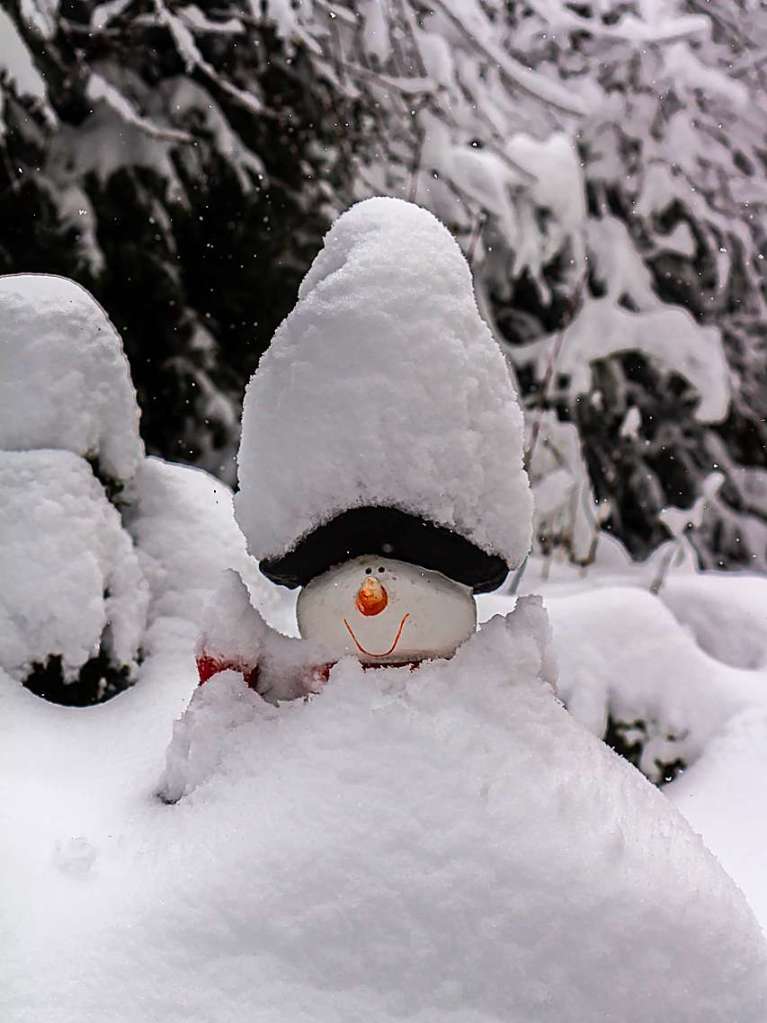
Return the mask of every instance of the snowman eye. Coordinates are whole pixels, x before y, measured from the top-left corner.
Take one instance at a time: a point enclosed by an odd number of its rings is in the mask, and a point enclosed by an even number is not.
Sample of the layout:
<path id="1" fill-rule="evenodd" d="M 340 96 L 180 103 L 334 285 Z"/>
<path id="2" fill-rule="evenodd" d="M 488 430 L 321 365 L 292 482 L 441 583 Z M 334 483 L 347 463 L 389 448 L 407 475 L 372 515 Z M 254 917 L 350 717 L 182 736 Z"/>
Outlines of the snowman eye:
<path id="1" fill-rule="evenodd" d="M 369 575 L 370 573 L 371 575 L 372 569 L 369 567 L 365 569 L 365 573 Z"/>
<path id="2" fill-rule="evenodd" d="M 383 573 L 385 572 L 385 568 L 382 566 L 380 566 L 378 572 L 379 570 L 379 574 Z"/>

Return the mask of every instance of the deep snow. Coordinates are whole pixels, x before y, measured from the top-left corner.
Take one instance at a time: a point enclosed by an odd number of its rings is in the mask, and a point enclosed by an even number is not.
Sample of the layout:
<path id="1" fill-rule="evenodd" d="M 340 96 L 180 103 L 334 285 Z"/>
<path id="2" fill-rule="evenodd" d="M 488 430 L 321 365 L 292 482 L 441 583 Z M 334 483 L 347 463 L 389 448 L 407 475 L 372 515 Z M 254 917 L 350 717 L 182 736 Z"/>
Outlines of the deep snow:
<path id="1" fill-rule="evenodd" d="M 338 665 L 320 696 L 274 708 L 244 687 L 238 675 L 221 676 L 197 691 L 185 725 L 196 772 L 191 792 L 173 807 L 154 798 L 172 719 L 182 711 L 194 684 L 193 630 L 176 617 L 157 619 L 154 646 L 137 686 L 107 704 L 81 712 L 48 705 L 16 687 L 0 686 L 0 781 L 7 824 L 2 841 L 7 976 L 0 995 L 3 1020 L 20 1021 L 182 1021 L 414 1019 L 421 1021 L 608 1019 L 654 1022 L 660 1012 L 681 1020 L 762 1021 L 766 978 L 759 939 L 739 894 L 666 798 L 577 723 L 553 698 L 541 612 L 534 604 L 520 608 L 509 625 L 497 618 L 449 663 L 365 672 L 351 658 Z M 594 643 L 596 626 L 573 633 L 569 651 Z M 613 590 L 601 589 L 602 609 Z M 678 627 L 664 614 L 664 630 Z"/>
<path id="2" fill-rule="evenodd" d="M 520 1020 L 594 1019 L 577 999 L 614 999 L 611 1018 L 652 1023 L 678 1003 L 677 1020 L 763 1020 L 764 1012 L 729 1005 L 727 998 L 750 987 L 730 974 L 759 952 L 736 895 L 701 846 L 670 813 L 676 803 L 739 883 L 766 924 L 767 890 L 762 873 L 767 677 L 763 669 L 737 669 L 708 655 L 658 598 L 646 594 L 645 568 L 629 569 L 616 556 L 587 574 L 557 568 L 546 582 L 533 561 L 522 582 L 547 593 L 563 694 L 581 694 L 569 716 L 535 675 L 538 644 L 511 640 L 497 623 L 441 668 L 361 670 L 343 661 L 320 696 L 274 710 L 232 677 L 221 676 L 198 691 L 194 790 L 173 807 L 155 799 L 172 727 L 195 690 L 196 624 L 177 612 L 195 607 L 214 576 L 188 574 L 159 603 L 138 685 L 105 705 L 82 710 L 51 706 L 4 678 L 0 687 L 0 782 L 4 976 L 0 991 L 0 1017 L 15 1023 L 251 1020 L 354 1020 L 360 1017 L 474 1020 L 513 1018 L 502 999 L 518 998 Z M 591 729 L 619 701 L 655 710 L 678 726 L 693 709 L 696 759 L 681 777 L 659 793 L 573 720 L 579 715 Z M 211 479 L 206 506 L 197 474 L 189 481 L 217 529 L 189 538 L 202 561 L 222 540 L 228 495 Z M 726 606 L 732 577 L 682 574 L 675 582 Z M 290 627 L 295 595 L 269 586 L 269 620 Z M 479 598 L 481 617 L 510 610 L 515 600 L 497 595 Z M 685 884 L 671 885 L 676 870 L 699 886 L 694 899 L 684 903 Z M 767 580 L 750 579 L 755 604 L 767 607 Z M 179 484 L 187 470 L 155 464 L 153 472 Z M 223 544 L 225 559 L 235 565 L 242 549 Z M 517 950 L 522 921 L 530 940 Z M 180 567 L 192 551 L 174 552 Z"/>

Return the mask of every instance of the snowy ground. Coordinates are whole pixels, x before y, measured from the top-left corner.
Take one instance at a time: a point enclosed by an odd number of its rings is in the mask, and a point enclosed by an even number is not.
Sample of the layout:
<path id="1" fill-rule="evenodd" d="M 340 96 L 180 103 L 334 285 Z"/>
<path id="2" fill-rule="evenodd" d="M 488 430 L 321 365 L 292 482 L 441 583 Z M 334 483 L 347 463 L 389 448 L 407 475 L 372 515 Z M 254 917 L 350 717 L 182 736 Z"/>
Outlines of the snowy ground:
<path id="1" fill-rule="evenodd" d="M 292 724 L 263 720 L 266 749 L 249 753 L 254 712 L 247 689 L 225 730 L 240 729 L 241 741 L 214 767 L 215 781 L 172 808 L 155 799 L 173 726 L 195 689 L 195 616 L 212 587 L 216 564 L 243 565 L 243 550 L 229 526 L 230 504 L 198 474 L 189 473 L 198 523 L 208 515 L 214 528 L 192 530 L 192 517 L 173 534 L 162 536 L 161 512 L 186 472 L 147 462 L 157 521 L 148 531 L 154 538 L 154 598 L 146 657 L 136 686 L 108 703 L 84 709 L 54 707 L 0 676 L 0 761 L 2 946 L 7 953 L 0 990 L 0 1018 L 11 1023 L 249 1020 L 248 1007 L 261 1004 L 264 1019 L 358 1019 L 373 1006 L 377 1018 L 499 1019 L 496 987 L 507 963 L 483 964 L 489 987 L 473 992 L 446 979 L 434 990 L 438 1013 L 426 1011 L 416 975 L 376 993 L 364 988 L 362 968 L 353 966 L 357 934 L 353 900 L 332 923 L 350 951 L 346 966 L 323 947 L 322 893 L 341 879 L 322 872 L 329 848 L 317 794 L 311 795 L 311 772 L 291 787 L 290 772 L 301 760 L 274 765 L 275 749 L 309 740 Z M 600 732 L 606 713 L 656 722 L 645 757 L 662 756 L 669 732 L 691 766 L 659 795 L 636 774 L 643 791 L 677 806 L 740 886 L 767 929 L 767 885 L 761 865 L 767 830 L 767 579 L 677 572 L 657 599 L 646 591 L 651 569 L 606 556 L 585 575 L 559 567 L 544 581 L 539 563 L 529 565 L 521 591 L 543 592 L 553 625 L 562 695 L 589 731 Z M 271 588 L 250 572 L 254 596 L 272 625 L 294 632 L 294 595 Z M 418 914 L 404 928 L 386 917 L 379 904 L 360 893 L 359 912 L 398 941 L 418 931 Z M 327 698 L 326 721 L 345 709 L 360 680 L 346 671 Z M 635 1008 L 622 1019 L 654 1019 L 622 974 L 609 980 Z M 265 986 L 254 1002 L 251 941 L 256 920 L 264 945 L 259 977 Z M 479 598 L 481 618 L 512 609 L 514 598 L 494 595 Z M 337 800 L 354 780 L 354 759 L 336 758 Z M 397 871 L 419 870 L 402 849 L 384 849 L 379 868 L 395 859 Z M 304 905 L 298 936 L 296 917 L 266 922 L 258 913 Z M 549 1020 L 532 984 L 524 1019 Z M 693 997 L 689 1015 L 678 1019 L 727 1019 L 726 1007 L 707 1016 Z M 375 966 L 383 978 L 403 964 L 394 952 Z M 265 845 L 253 821 L 265 819 L 278 837 Z M 495 729 L 483 755 L 490 765 L 503 730 Z M 342 746 L 350 722 L 341 718 L 331 741 Z M 465 856 L 472 845 L 456 831 L 449 839 Z M 578 731 L 571 735 L 573 772 L 579 771 Z M 517 752 L 509 770 L 525 770 L 530 757 Z M 577 925 L 577 883 L 567 908 Z M 380 719 L 387 728 L 388 698 L 382 689 Z M 359 805 L 361 842 L 370 823 Z M 432 860 L 425 877 L 439 877 L 439 862 Z M 282 903 L 268 897 L 272 882 L 282 893 Z M 395 823 L 405 842 L 409 835 L 405 819 Z M 526 814 L 524 801 L 516 810 L 518 829 Z M 500 874 L 477 885 L 506 883 Z M 307 755 L 328 756 L 321 743 Z M 479 686 L 478 703 L 492 697 Z M 492 900 L 481 911 L 491 920 Z M 446 910 L 444 927 L 456 921 Z"/>
<path id="2" fill-rule="evenodd" d="M 648 592 L 658 555 L 646 566 L 615 562 L 611 541 L 606 538 L 604 563 L 584 574 L 561 566 L 545 579 L 542 565 L 533 564 L 525 575 L 521 591 L 543 592 L 552 622 L 560 670 L 560 692 L 577 718 L 597 733 L 607 702 L 619 710 L 624 718 L 653 716 L 679 736 L 691 765 L 663 789 L 744 891 L 763 928 L 767 932 L 767 875 L 764 868 L 767 837 L 767 578 L 743 573 L 698 573 L 689 563 L 672 572 L 657 598 Z M 491 596 L 479 600 L 486 613 L 504 599 Z"/>

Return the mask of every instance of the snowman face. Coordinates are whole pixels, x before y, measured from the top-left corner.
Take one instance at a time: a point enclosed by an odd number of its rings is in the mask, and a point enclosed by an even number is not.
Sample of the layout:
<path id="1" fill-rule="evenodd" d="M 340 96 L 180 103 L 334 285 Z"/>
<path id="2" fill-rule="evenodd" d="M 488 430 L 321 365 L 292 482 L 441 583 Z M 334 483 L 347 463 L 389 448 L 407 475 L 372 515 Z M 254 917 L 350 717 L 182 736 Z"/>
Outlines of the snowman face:
<path id="1" fill-rule="evenodd" d="M 476 606 L 471 590 L 439 573 L 377 555 L 360 557 L 333 568 L 311 581 L 300 593 L 297 605 L 299 630 L 303 638 L 321 641 L 338 657 L 350 653 L 366 664 L 396 664 L 452 655 L 456 649 L 476 629 Z"/>

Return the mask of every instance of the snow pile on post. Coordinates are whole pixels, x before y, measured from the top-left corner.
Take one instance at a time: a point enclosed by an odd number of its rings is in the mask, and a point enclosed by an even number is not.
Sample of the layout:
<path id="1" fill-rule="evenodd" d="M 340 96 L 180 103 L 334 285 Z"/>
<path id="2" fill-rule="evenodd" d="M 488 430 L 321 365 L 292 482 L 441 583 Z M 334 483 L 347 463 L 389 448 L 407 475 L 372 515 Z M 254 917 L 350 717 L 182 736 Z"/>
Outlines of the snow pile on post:
<path id="1" fill-rule="evenodd" d="M 558 703 L 549 683 L 552 667 L 545 615 L 537 598 L 526 598 L 508 618 L 495 618 L 446 662 L 364 672 L 352 658 L 338 663 L 319 697 L 274 708 L 245 688 L 235 673 L 198 689 L 170 748 L 167 780 L 189 792 L 164 819 L 152 818 L 165 863 L 129 910 L 113 950 L 116 959 L 135 964 L 125 1004 L 138 1004 L 145 991 L 173 991 L 176 949 L 185 961 L 185 1005 L 206 1005 L 211 962 L 226 980 L 226 1018 L 304 1019 L 520 1019 L 546 1023 L 600 1018 L 649 1023 L 659 1014 L 688 1023 L 763 1023 L 767 975 L 764 942 L 740 892 L 663 795 L 577 723 Z M 225 913 L 225 927 L 199 926 Z M 146 951 L 160 947 L 169 954 L 149 957 Z"/>
<path id="2" fill-rule="evenodd" d="M 522 419 L 505 361 L 476 307 L 470 269 L 450 233 L 429 212 L 400 200 L 377 197 L 358 204 L 337 220 L 300 288 L 298 304 L 277 331 L 246 391 L 235 512 L 252 554 L 260 560 L 282 555 L 310 532 L 347 509 L 368 506 L 391 506 L 460 533 L 482 550 L 518 565 L 530 546 L 531 496 L 522 464 Z"/>
<path id="3" fill-rule="evenodd" d="M 46 275 L 24 274 L 0 277 L 0 450 L 64 449 L 97 462 L 100 474 L 122 483 L 131 478 L 144 454 L 138 430 L 139 412 L 128 365 L 119 335 L 98 303 L 84 289 L 69 279 Z"/>
<path id="4" fill-rule="evenodd" d="M 131 539 L 122 528 L 118 512 L 106 499 L 102 488 L 83 459 L 67 451 L 32 451 L 28 452 L 0 452 L 0 580 L 0 666 L 22 682 L 34 664 L 44 665 L 50 656 L 61 657 L 63 681 L 73 681 L 82 665 L 102 651 L 114 667 L 134 668 L 145 623 L 149 594 Z"/>

